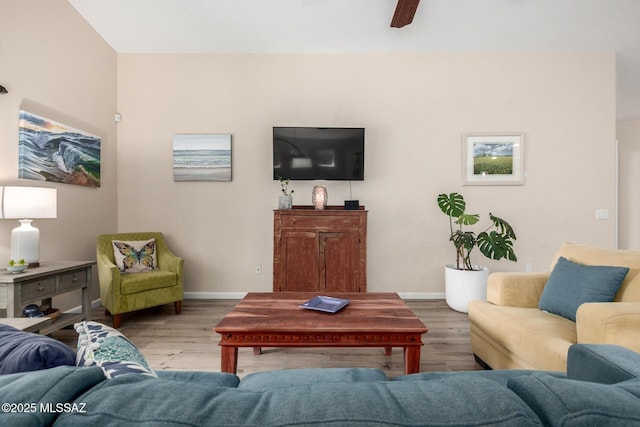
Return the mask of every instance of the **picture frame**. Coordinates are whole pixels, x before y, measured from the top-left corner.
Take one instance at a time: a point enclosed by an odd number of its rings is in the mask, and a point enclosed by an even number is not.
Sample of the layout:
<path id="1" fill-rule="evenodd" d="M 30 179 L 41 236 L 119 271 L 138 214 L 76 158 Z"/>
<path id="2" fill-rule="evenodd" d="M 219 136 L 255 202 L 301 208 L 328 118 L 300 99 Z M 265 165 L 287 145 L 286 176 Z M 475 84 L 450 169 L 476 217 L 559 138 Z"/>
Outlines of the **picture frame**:
<path id="1" fill-rule="evenodd" d="M 525 135 L 521 132 L 506 132 L 504 133 L 463 133 L 462 138 L 462 177 L 463 185 L 524 185 L 524 145 Z"/>
<path id="2" fill-rule="evenodd" d="M 218 134 L 175 134 L 173 138 L 173 173 L 175 182 L 196 181 L 232 181 L 232 135 L 228 132 Z"/>
<path id="3" fill-rule="evenodd" d="M 19 154 L 18 177 L 24 179 L 56 182 L 91 187 L 100 187 L 101 173 L 101 138 L 89 133 L 25 110 L 19 110 Z"/>

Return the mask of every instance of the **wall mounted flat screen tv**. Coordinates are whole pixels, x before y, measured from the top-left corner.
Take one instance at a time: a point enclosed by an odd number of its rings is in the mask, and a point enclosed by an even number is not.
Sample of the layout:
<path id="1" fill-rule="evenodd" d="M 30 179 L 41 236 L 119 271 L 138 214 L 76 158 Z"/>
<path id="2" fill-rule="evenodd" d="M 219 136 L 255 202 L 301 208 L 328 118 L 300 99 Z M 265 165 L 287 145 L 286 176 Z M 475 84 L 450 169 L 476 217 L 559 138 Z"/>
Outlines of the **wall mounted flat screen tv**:
<path id="1" fill-rule="evenodd" d="M 281 177 L 293 180 L 364 180 L 364 128 L 290 127 L 273 127 L 273 176 L 275 181 Z"/>

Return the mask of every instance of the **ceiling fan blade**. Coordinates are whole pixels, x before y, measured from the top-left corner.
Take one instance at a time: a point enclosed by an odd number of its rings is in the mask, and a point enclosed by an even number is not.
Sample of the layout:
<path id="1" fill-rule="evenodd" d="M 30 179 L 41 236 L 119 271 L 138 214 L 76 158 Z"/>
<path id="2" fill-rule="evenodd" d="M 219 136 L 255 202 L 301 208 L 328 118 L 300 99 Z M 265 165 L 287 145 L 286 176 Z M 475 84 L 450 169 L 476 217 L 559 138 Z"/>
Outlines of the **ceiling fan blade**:
<path id="1" fill-rule="evenodd" d="M 418 6 L 420 0 L 398 0 L 394 14 L 391 23 L 391 27 L 400 28 L 411 23 L 412 22 Z"/>

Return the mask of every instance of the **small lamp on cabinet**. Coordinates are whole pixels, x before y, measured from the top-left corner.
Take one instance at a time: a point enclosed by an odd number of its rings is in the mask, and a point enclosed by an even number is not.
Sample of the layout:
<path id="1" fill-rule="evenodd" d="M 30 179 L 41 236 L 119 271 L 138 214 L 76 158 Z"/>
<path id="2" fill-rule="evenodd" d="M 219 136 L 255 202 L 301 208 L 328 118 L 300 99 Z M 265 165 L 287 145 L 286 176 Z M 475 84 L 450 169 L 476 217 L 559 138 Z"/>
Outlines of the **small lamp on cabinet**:
<path id="1" fill-rule="evenodd" d="M 23 259 L 32 267 L 39 265 L 39 230 L 32 225 L 33 219 L 52 218 L 57 218 L 57 190 L 52 188 L 32 187 L 6 186 L 0 188 L 0 218 L 9 219 L 18 219 L 21 225 L 11 231 L 11 258 L 17 261 Z"/>

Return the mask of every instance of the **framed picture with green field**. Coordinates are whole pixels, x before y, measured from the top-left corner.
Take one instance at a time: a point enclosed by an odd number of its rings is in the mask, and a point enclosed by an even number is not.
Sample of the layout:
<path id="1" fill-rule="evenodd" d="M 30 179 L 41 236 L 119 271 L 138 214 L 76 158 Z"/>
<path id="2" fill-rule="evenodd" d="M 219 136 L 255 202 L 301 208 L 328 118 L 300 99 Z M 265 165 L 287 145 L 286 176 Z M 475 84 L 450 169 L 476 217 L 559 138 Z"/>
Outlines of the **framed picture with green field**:
<path id="1" fill-rule="evenodd" d="M 462 137 L 462 173 L 463 185 L 524 185 L 524 158 L 523 153 L 524 133 L 513 132 L 511 133 L 464 133 Z"/>

